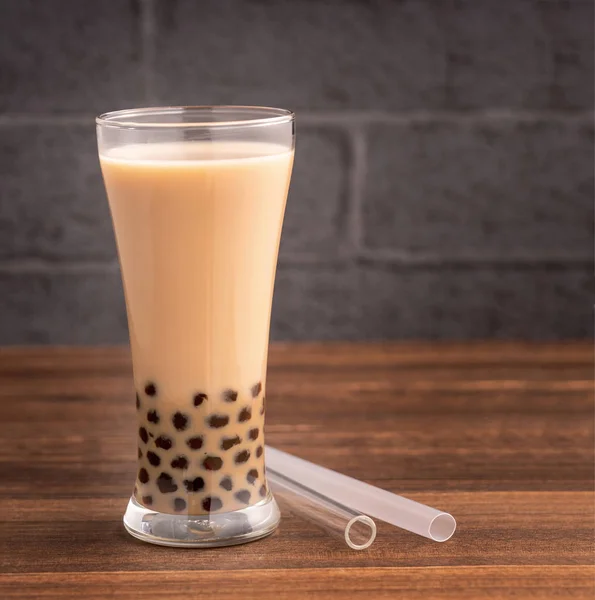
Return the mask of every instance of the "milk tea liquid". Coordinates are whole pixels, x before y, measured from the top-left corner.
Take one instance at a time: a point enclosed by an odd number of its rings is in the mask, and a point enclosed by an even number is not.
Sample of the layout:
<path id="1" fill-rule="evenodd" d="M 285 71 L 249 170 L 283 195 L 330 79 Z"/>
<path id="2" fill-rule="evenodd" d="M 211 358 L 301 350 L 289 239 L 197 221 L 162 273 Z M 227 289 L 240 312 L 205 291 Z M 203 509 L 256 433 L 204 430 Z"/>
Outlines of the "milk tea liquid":
<path id="1" fill-rule="evenodd" d="M 100 159 L 116 235 L 126 299 L 137 398 L 139 467 L 134 494 L 140 504 L 164 513 L 202 514 L 235 510 L 260 502 L 269 495 L 264 478 L 263 439 L 266 364 L 271 303 L 279 240 L 294 153 L 274 144 L 239 142 L 178 142 L 163 144 L 126 145 L 103 153 Z"/>

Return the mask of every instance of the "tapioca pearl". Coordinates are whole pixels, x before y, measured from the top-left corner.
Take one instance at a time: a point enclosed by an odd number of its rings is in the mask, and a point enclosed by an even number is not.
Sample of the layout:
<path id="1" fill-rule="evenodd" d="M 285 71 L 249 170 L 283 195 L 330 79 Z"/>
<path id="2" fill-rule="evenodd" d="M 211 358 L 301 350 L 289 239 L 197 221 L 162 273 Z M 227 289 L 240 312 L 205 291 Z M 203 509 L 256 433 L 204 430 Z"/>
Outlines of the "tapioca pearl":
<path id="1" fill-rule="evenodd" d="M 142 496 L 141 501 L 142 504 L 146 506 L 151 506 L 153 503 L 153 497 L 150 495 L 146 495 L 148 496 Z"/>
<path id="2" fill-rule="evenodd" d="M 249 491 L 247 490 L 240 490 L 234 494 L 235 498 L 241 502 L 245 504 L 249 504 L 251 495 Z"/>
<path id="3" fill-rule="evenodd" d="M 258 438 L 259 434 L 259 428 L 253 428 L 248 432 L 248 436 L 250 440 L 255 440 Z"/>
<path id="4" fill-rule="evenodd" d="M 145 484 L 149 482 L 149 475 L 146 469 L 145 468 L 141 468 L 138 473 L 138 479 L 141 483 Z"/>
<path id="5" fill-rule="evenodd" d="M 187 505 L 185 500 L 181 498 L 176 498 L 174 501 L 174 509 L 177 513 L 178 512 L 185 510 Z"/>
<path id="6" fill-rule="evenodd" d="M 207 394 L 203 393 L 196 393 L 193 398 L 193 404 L 196 408 L 197 407 L 201 406 L 208 398 Z"/>
<path id="7" fill-rule="evenodd" d="M 170 463 L 172 468 L 177 469 L 187 469 L 189 464 L 188 460 L 185 456 L 181 455 L 180 455 L 176 457 Z"/>
<path id="8" fill-rule="evenodd" d="M 207 470 L 211 471 L 215 471 L 220 470 L 223 464 L 222 459 L 216 456 L 207 456 L 203 461 L 202 466 Z"/>
<path id="9" fill-rule="evenodd" d="M 267 492 L 266 486 L 264 484 L 260 487 L 259 491 L 259 495 L 264 498 L 266 496 Z"/>
<path id="10" fill-rule="evenodd" d="M 246 477 L 247 481 L 251 484 L 252 484 L 258 479 L 259 475 L 259 474 L 257 469 L 251 469 L 248 473 Z"/>
<path id="11" fill-rule="evenodd" d="M 172 417 L 172 422 L 177 431 L 183 431 L 188 428 L 189 421 L 189 417 L 186 415 L 178 411 Z"/>
<path id="12" fill-rule="evenodd" d="M 146 457 L 147 455 L 147 459 L 152 466 L 159 466 L 161 463 L 161 458 L 155 453 L 151 451 L 148 451 Z"/>
<path id="13" fill-rule="evenodd" d="M 259 382 L 258 383 L 251 387 L 251 393 L 253 398 L 257 398 L 260 393 L 262 389 L 262 384 L 263 383 Z"/>
<path id="14" fill-rule="evenodd" d="M 188 492 L 196 492 L 200 491 L 204 488 L 205 484 L 203 477 L 197 477 L 193 479 L 187 479 L 182 482 L 184 486 Z"/>
<path id="15" fill-rule="evenodd" d="M 170 450 L 173 445 L 173 440 L 167 436 L 163 435 L 160 435 L 155 441 L 155 446 L 164 450 Z"/>
<path id="16" fill-rule="evenodd" d="M 206 421 L 209 426 L 213 428 L 221 428 L 225 426 L 229 423 L 229 417 L 226 415 L 215 414 L 208 417 Z"/>
<path id="17" fill-rule="evenodd" d="M 245 422 L 250 420 L 252 415 L 251 409 L 248 407 L 244 407 L 240 412 L 238 416 L 238 422 Z"/>
<path id="18" fill-rule="evenodd" d="M 194 436 L 188 439 L 187 439 L 186 443 L 189 448 L 193 450 L 197 450 L 203 447 L 203 438 L 200 436 Z"/>
<path id="19" fill-rule="evenodd" d="M 227 389 L 222 392 L 222 397 L 225 402 L 234 402 L 237 400 L 238 394 L 235 390 Z"/>
<path id="20" fill-rule="evenodd" d="M 263 395 L 261 410 L 260 408 L 260 414 L 263 415 L 264 415 L 265 411 L 266 399 Z"/>
<path id="21" fill-rule="evenodd" d="M 136 406 L 137 410 L 140 409 L 141 404 L 140 401 L 140 397 L 138 393 L 136 393 Z"/>
<path id="22" fill-rule="evenodd" d="M 241 438 L 237 435 L 233 437 L 223 437 L 220 446 L 222 450 L 228 450 L 232 448 L 232 447 L 241 443 Z"/>
<path id="23" fill-rule="evenodd" d="M 161 493 L 172 493 L 177 491 L 178 487 L 171 475 L 164 472 L 162 472 L 158 477 L 156 481 L 158 487 Z"/>
<path id="24" fill-rule="evenodd" d="M 233 482 L 231 478 L 227 476 L 225 476 L 219 483 L 220 487 L 230 492 L 233 486 Z"/>
<path id="25" fill-rule="evenodd" d="M 144 389 L 146 395 L 150 397 L 153 397 L 157 395 L 157 388 L 155 384 L 151 382 L 147 382 Z"/>
<path id="26" fill-rule="evenodd" d="M 159 423 L 160 419 L 158 412 L 155 410 L 149 410 L 147 413 L 147 420 L 152 423 L 157 424 Z"/>
<path id="27" fill-rule="evenodd" d="M 216 511 L 222 508 L 223 504 L 219 498 L 215 496 L 208 496 L 203 499 L 202 506 L 205 511 Z"/>
<path id="28" fill-rule="evenodd" d="M 144 456 L 143 455 L 142 451 L 139 446 L 138 451 L 138 459 L 140 459 Z"/>
<path id="29" fill-rule="evenodd" d="M 150 438 L 154 438 L 154 434 L 151 432 L 148 433 L 148 434 Z"/>
<path id="30" fill-rule="evenodd" d="M 144 443 L 146 444 L 148 441 L 148 434 L 146 429 L 144 428 L 146 427 L 140 427 L 139 430 L 139 436 Z"/>
<path id="31" fill-rule="evenodd" d="M 263 454 L 263 446 L 259 445 L 261 446 L 258 446 L 255 453 L 257 458 L 260 458 Z"/>
<path id="32" fill-rule="evenodd" d="M 136 485 L 135 484 L 133 491 L 133 495 L 136 496 L 138 495 L 138 489 Z"/>
<path id="33" fill-rule="evenodd" d="M 236 464 L 242 464 L 248 461 L 250 454 L 249 450 L 243 450 L 235 455 L 234 460 Z"/>

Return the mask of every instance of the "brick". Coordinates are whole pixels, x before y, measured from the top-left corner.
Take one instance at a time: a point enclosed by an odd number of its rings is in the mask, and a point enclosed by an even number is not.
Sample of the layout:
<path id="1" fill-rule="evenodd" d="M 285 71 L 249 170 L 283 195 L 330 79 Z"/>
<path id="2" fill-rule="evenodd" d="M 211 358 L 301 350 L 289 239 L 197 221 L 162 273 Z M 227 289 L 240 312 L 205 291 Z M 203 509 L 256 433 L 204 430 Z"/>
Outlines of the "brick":
<path id="1" fill-rule="evenodd" d="M 86 126 L 0 126 L 0 258 L 99 259 L 115 257 L 116 252 L 108 206 L 101 178 L 93 124 Z"/>
<path id="2" fill-rule="evenodd" d="M 280 255 L 281 259 L 292 254 L 308 254 L 320 257 L 336 255 L 343 241 L 343 233 L 345 228 L 348 157 L 345 137 L 339 131 L 302 128 L 298 125 L 295 161 L 282 234 Z"/>
<path id="3" fill-rule="evenodd" d="M 593 101 L 593 2 L 577 0 L 569 2 L 561 0 L 529 1 L 455 0 L 443 5 L 444 27 L 448 41 L 446 45 L 447 83 L 447 106 L 451 108 L 519 107 L 530 108 L 592 108 Z"/>
<path id="4" fill-rule="evenodd" d="M 347 266 L 310 268 L 280 265 L 276 277 L 271 326 L 271 338 L 275 340 L 314 340 L 337 339 L 358 339 L 360 325 L 359 312 L 358 273 L 354 267 Z"/>
<path id="5" fill-rule="evenodd" d="M 500 121 L 479 122 L 437 122 L 374 127 L 369 132 L 370 151 L 364 210 L 365 241 L 368 248 L 406 251 L 414 255 L 429 255 L 450 258 L 501 257 L 555 257 L 590 258 L 592 254 L 593 220 L 593 124 L 589 121 L 544 121 L 531 123 Z"/>
<path id="6" fill-rule="evenodd" d="M 541 18 L 551 37 L 551 52 L 552 76 L 549 93 L 549 105 L 554 108 L 566 109 L 579 108 L 592 109 L 594 102 L 594 58 L 595 54 L 594 43 L 594 3 L 590 0 L 573 2 L 543 2 L 539 4 Z"/>
<path id="7" fill-rule="evenodd" d="M 177 0 L 157 0 L 156 87 L 160 103 L 227 104 L 259 104 L 298 108 L 430 108 L 442 105 L 445 76 L 444 36 L 436 6 L 426 2 L 405 2 L 342 0 L 315 2 L 308 0 L 249 1 L 243 0 Z"/>
<path id="8" fill-rule="evenodd" d="M 33 273 L 0 274 L 0 344 L 106 344 L 127 342 L 127 324 L 119 273 L 106 272 L 85 274 Z"/>
<path id="9" fill-rule="evenodd" d="M 360 267 L 342 265 L 334 267 L 280 267 L 277 278 L 272 319 L 272 338 L 276 340 L 381 339 L 590 339 L 593 333 L 593 285 L 592 268 L 519 267 L 494 270 L 463 268 L 405 269 L 393 266 L 367 264 Z M 119 273 L 108 271 L 83 273 L 0 273 L 0 344 L 100 344 L 123 343 L 127 341 L 126 317 Z"/>
<path id="10" fill-rule="evenodd" d="M 566 270 L 545 267 L 490 270 L 439 268 L 429 270 L 412 270 L 386 266 L 368 265 L 360 274 L 361 306 L 361 327 L 358 333 L 361 339 L 524 339 L 535 340 L 558 339 L 590 339 L 593 334 L 593 285 L 592 268 Z"/>
<path id="11" fill-rule="evenodd" d="M 140 29 L 135 9 L 139 2 L 86 2 L 78 0 L 3 0 L 0 22 L 0 111 L 24 112 L 29 111 L 58 111 L 101 112 L 138 105 L 144 101 L 143 97 L 139 50 L 140 46 Z"/>

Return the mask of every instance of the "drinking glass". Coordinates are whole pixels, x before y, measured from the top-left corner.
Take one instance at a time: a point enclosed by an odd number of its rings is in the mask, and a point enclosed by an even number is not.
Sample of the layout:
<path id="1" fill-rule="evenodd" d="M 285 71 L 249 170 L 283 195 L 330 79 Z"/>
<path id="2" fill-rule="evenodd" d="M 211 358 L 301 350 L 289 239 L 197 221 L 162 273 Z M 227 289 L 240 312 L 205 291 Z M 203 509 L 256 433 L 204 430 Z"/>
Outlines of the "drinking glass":
<path id="1" fill-rule="evenodd" d="M 99 156 L 116 238 L 126 302 L 136 398 L 138 465 L 135 487 L 123 520 L 128 533 L 147 542 L 172 546 L 210 547 L 237 544 L 263 537 L 275 530 L 280 514 L 265 477 L 263 428 L 265 415 L 266 374 L 270 316 L 278 249 L 294 154 L 294 114 L 287 110 L 259 107 L 206 106 L 133 109 L 104 114 L 96 119 Z"/>

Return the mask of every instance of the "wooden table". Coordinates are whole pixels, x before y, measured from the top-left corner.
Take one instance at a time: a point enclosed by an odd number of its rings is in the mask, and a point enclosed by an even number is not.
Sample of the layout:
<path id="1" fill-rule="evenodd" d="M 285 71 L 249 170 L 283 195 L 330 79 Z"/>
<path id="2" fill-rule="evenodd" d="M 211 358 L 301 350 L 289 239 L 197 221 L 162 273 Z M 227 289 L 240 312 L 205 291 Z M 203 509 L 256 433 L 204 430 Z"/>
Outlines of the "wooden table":
<path id="1" fill-rule="evenodd" d="M 325 598 L 593 598 L 593 358 L 591 344 L 509 344 L 275 345 L 271 351 L 268 385 L 267 443 L 395 492 L 453 513 L 459 528 L 451 540 L 441 545 L 380 523 L 377 540 L 368 551 L 354 552 L 308 521 L 288 512 L 274 536 L 248 545 L 214 550 L 180 550 L 142 544 L 126 534 L 120 521 L 135 477 L 136 442 L 133 391 L 128 351 L 121 349 L 0 349 L 0 401 L 2 429 L 0 447 L 0 598 L 163 599 L 213 598 L 219 600 Z"/>

